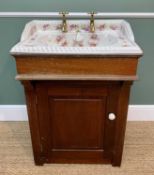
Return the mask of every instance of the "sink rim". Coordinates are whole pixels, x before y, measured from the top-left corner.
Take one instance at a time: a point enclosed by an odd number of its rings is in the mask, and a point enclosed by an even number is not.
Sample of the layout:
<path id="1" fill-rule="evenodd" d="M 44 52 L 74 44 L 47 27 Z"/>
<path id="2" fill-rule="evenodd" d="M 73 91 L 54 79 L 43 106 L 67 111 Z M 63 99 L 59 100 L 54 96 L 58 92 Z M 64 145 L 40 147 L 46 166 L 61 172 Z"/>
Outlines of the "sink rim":
<path id="1" fill-rule="evenodd" d="M 125 35 L 126 39 L 131 42 L 131 46 L 126 47 L 110 45 L 106 46 L 96 46 L 94 47 L 85 45 L 87 46 L 80 47 L 74 46 L 70 47 L 70 46 L 65 47 L 58 45 L 60 46 L 42 46 L 36 47 L 38 46 L 32 46 L 27 48 L 19 45 L 25 40 L 22 40 L 25 32 L 29 27 L 30 29 L 30 24 L 44 24 L 48 23 L 52 24 L 54 23 L 59 24 L 63 22 L 59 20 L 34 20 L 27 23 L 21 37 L 21 42 L 20 42 L 12 48 L 10 52 L 15 55 L 24 54 L 28 55 L 33 54 L 33 55 L 40 54 L 50 55 L 55 54 L 60 55 L 58 54 L 68 55 L 66 54 L 90 55 L 88 54 L 97 55 L 114 55 L 112 54 L 118 55 L 116 54 L 123 55 L 134 55 L 132 54 L 138 55 L 142 55 L 143 53 L 142 49 L 135 43 L 133 32 L 132 32 L 130 24 L 124 20 L 119 20 L 121 19 L 116 20 L 108 19 L 96 19 L 94 24 L 101 24 L 102 22 L 111 24 L 118 24 L 123 25 L 123 26 L 126 31 Z M 73 35 L 73 36 L 78 34 L 79 33 L 90 36 L 91 35 L 95 34 L 99 35 L 103 35 L 105 31 L 110 31 L 109 29 L 107 30 L 108 29 L 101 31 L 97 31 L 94 33 L 87 31 L 80 30 L 80 32 L 74 31 L 69 31 L 66 33 L 61 32 L 63 31 L 57 30 L 48 30 L 44 31 L 42 30 L 38 30 L 37 32 L 53 34 Z M 71 23 L 80 24 L 88 24 L 91 22 L 88 20 L 72 20 L 70 19 L 66 21 L 71 24 Z M 114 30 L 111 31 L 116 33 Z M 122 33 L 122 29 L 120 29 L 121 31 Z"/>

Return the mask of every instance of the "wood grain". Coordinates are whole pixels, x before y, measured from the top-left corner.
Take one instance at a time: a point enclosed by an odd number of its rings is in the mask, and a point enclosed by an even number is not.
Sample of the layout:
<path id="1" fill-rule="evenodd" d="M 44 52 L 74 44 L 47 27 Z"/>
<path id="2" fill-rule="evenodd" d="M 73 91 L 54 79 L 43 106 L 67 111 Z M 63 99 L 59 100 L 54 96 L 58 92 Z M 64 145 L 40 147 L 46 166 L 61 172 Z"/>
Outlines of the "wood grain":
<path id="1" fill-rule="evenodd" d="M 95 57 L 85 58 L 81 58 L 71 57 L 73 58 L 61 57 L 55 58 L 49 57 L 45 58 L 37 57 L 39 58 L 32 57 L 28 57 L 18 58 L 17 56 L 16 60 L 17 66 L 17 70 L 19 74 L 42 74 L 71 75 L 87 75 L 91 74 L 96 75 L 136 75 L 136 71 L 138 60 L 136 57 L 130 58 L 99 58 Z"/>

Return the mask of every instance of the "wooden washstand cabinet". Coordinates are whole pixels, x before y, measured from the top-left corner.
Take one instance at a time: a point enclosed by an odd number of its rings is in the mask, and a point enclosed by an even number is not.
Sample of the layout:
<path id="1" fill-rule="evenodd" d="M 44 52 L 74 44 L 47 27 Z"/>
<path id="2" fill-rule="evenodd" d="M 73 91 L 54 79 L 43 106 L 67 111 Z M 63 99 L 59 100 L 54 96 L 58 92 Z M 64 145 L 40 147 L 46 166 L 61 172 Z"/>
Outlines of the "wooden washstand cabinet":
<path id="1" fill-rule="evenodd" d="M 15 58 L 16 61 L 17 73 L 16 79 L 21 81 L 24 87 L 26 99 L 31 135 L 34 157 L 36 165 L 42 165 L 45 163 L 100 163 L 111 164 L 114 166 L 120 166 L 121 164 L 127 116 L 130 88 L 134 80 L 137 80 L 136 72 L 139 58 L 142 54 L 142 53 L 126 55 L 126 54 L 105 55 L 89 54 L 64 54 L 31 54 L 17 53 L 14 48 L 11 53 Z"/>
<path id="2" fill-rule="evenodd" d="M 38 166 L 44 163 L 110 163 L 115 166 L 120 166 L 121 162 L 127 116 L 128 104 L 130 89 L 133 80 L 137 79 L 136 73 L 138 60 L 139 57 L 133 57 L 125 58 L 121 57 L 115 58 L 114 57 L 108 58 L 97 56 L 80 56 L 50 56 L 46 57 L 37 55 L 38 56 L 15 56 L 18 74 L 16 78 L 21 81 L 24 86 L 25 90 L 31 135 L 35 162 Z"/>

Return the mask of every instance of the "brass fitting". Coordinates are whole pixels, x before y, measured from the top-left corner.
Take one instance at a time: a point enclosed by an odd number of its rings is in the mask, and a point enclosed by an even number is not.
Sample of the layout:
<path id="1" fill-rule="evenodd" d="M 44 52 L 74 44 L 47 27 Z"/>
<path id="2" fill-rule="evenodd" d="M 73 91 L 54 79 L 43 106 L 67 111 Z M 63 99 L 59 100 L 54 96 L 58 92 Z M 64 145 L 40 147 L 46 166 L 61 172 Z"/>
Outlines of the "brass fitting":
<path id="1" fill-rule="evenodd" d="M 90 32 L 94 33 L 95 31 L 95 25 L 94 18 L 94 14 L 97 14 L 93 11 L 90 13 L 89 14 L 91 15 L 90 22 Z"/>
<path id="2" fill-rule="evenodd" d="M 62 15 L 62 19 L 63 17 L 62 22 L 62 32 L 67 32 L 67 25 L 66 18 L 66 14 L 68 14 L 68 12 L 61 12 L 58 14 Z"/>

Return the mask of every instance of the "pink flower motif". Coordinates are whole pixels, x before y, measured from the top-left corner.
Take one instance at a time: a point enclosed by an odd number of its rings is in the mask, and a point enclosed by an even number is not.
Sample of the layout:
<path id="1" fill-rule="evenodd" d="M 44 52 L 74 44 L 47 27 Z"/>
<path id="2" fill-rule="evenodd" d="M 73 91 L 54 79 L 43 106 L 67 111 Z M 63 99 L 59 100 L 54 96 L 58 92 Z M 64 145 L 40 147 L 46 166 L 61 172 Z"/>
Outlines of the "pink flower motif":
<path id="1" fill-rule="evenodd" d="M 98 40 L 98 35 L 96 34 L 92 34 L 91 37 L 92 40 Z"/>
<path id="2" fill-rule="evenodd" d="M 110 29 L 115 30 L 119 29 L 119 25 L 113 24 L 111 26 L 110 24 Z"/>
<path id="3" fill-rule="evenodd" d="M 43 28 L 44 31 L 48 29 L 50 26 L 49 24 L 45 24 L 44 23 Z"/>
<path id="4" fill-rule="evenodd" d="M 102 24 L 98 26 L 98 29 L 101 31 L 105 29 L 105 24 Z"/>
<path id="5" fill-rule="evenodd" d="M 62 29 L 62 24 L 58 24 L 56 27 L 57 31 L 58 30 Z"/>
<path id="6" fill-rule="evenodd" d="M 56 38 L 56 42 L 58 43 L 62 41 L 64 38 L 64 36 L 62 35 L 58 35 Z"/>
<path id="7" fill-rule="evenodd" d="M 76 24 L 72 24 L 69 26 L 70 30 L 77 29 L 80 27 Z"/>
<path id="8" fill-rule="evenodd" d="M 62 45 L 60 46 L 66 47 L 68 44 L 66 40 L 60 44 Z"/>

